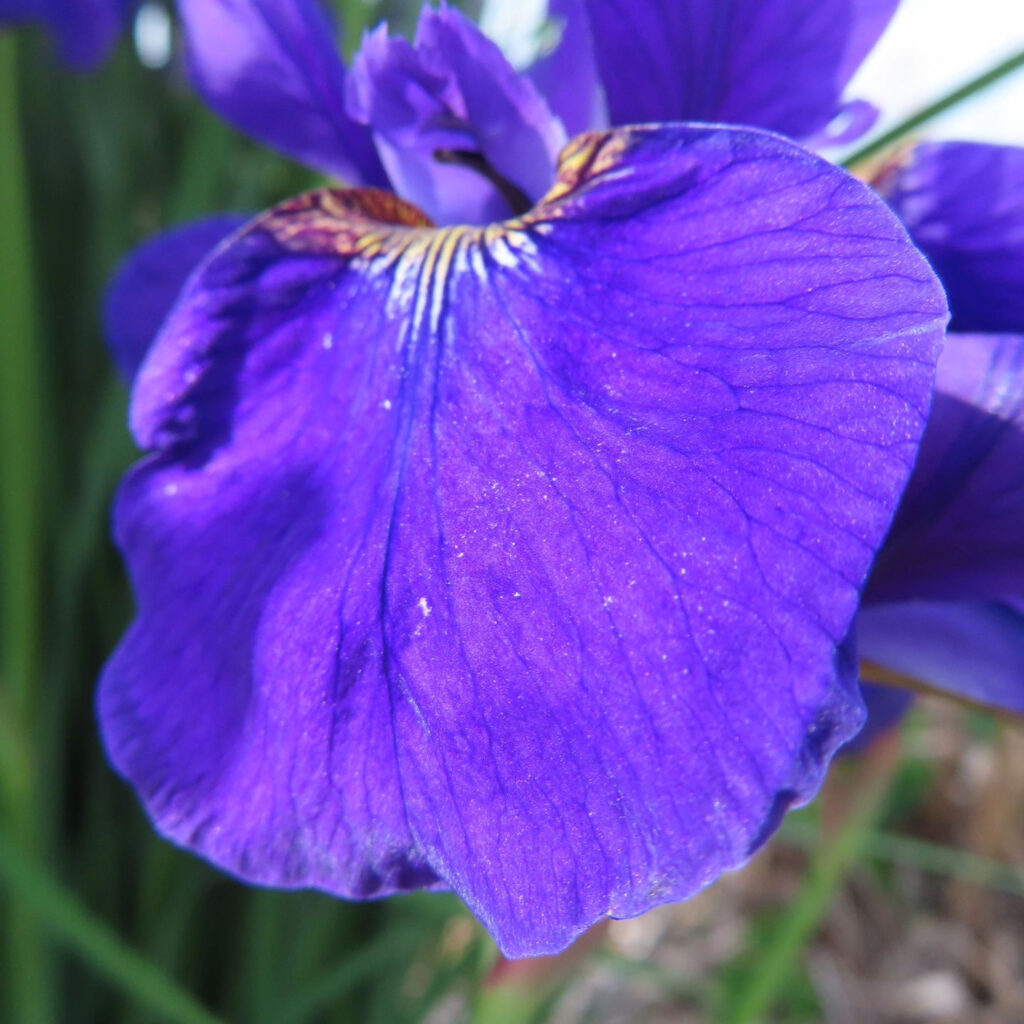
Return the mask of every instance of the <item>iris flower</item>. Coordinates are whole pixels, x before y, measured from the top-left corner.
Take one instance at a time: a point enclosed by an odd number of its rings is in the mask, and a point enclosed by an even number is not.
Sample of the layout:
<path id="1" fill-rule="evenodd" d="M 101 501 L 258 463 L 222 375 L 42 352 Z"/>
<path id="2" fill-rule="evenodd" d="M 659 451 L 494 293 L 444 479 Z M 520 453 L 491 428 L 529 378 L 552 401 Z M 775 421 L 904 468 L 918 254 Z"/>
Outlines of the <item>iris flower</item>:
<path id="1" fill-rule="evenodd" d="M 27 24 L 43 25 L 58 42 L 61 59 L 74 70 L 85 70 L 98 64 L 110 51 L 132 13 L 138 5 L 138 0 L 0 0 L 0 27 Z"/>
<path id="2" fill-rule="evenodd" d="M 937 271 L 947 290 L 953 320 L 938 367 L 936 395 L 920 458 L 890 537 L 875 568 L 858 623 L 860 653 L 870 663 L 869 674 L 884 680 L 893 674 L 990 706 L 1024 713 L 1024 149 L 973 143 L 940 143 L 919 146 L 905 163 L 884 176 L 879 185 Z"/>
<path id="3" fill-rule="evenodd" d="M 115 285 L 107 315 L 123 368 L 134 377 L 130 424 L 146 456 L 127 476 L 116 503 L 116 533 L 138 596 L 138 616 L 102 676 L 98 703 L 106 747 L 163 834 L 248 881 L 367 899 L 416 888 L 453 888 L 512 957 L 557 951 L 602 916 L 627 917 L 692 894 L 751 857 L 790 806 L 811 799 L 834 752 L 864 721 L 851 630 L 863 587 L 918 454 L 947 314 L 942 288 L 894 214 L 866 185 L 768 128 L 812 138 L 839 110 L 841 90 L 894 4 L 781 0 L 729 5 L 711 2 L 569 4 L 561 47 L 527 74 L 517 73 L 492 43 L 452 9 L 424 10 L 414 44 L 373 31 L 349 70 L 341 66 L 323 10 L 310 0 L 183 0 L 193 79 L 208 101 L 247 132 L 360 187 L 315 190 L 244 223 L 208 222 L 149 244 Z M 746 121 L 748 128 L 686 122 L 683 117 Z"/>

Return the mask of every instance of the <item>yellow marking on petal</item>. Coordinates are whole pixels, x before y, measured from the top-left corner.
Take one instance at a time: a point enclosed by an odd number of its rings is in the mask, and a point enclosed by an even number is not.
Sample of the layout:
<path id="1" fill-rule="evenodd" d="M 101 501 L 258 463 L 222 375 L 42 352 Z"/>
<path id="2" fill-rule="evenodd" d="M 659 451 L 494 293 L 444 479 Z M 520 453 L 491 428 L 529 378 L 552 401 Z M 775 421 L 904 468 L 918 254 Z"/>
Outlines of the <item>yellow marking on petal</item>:
<path id="1" fill-rule="evenodd" d="M 543 211 L 545 219 L 560 215 L 559 211 L 550 209 L 577 190 L 581 185 L 618 166 L 632 143 L 632 133 L 627 129 L 619 129 L 612 131 L 588 133 L 575 138 L 560 154 L 557 179 L 538 205 L 537 211 Z M 525 219 L 533 218 L 531 213 Z"/>
<path id="2" fill-rule="evenodd" d="M 412 288 L 423 288 L 430 297 L 431 308 L 417 307 L 435 326 L 443 303 L 444 283 L 450 278 L 460 252 L 476 247 L 487 250 L 499 265 L 510 269 L 536 252 L 532 235 L 536 225 L 549 218 L 553 211 L 540 209 L 524 216 L 484 226 L 460 225 L 437 227 L 416 208 L 392 194 L 371 189 L 321 190 L 308 193 L 282 204 L 257 221 L 252 230 L 268 232 L 281 247 L 297 253 L 371 262 L 394 274 L 392 297 L 402 302 Z M 593 135 L 588 153 L 595 154 L 602 137 Z"/>
<path id="3" fill-rule="evenodd" d="M 434 230 L 433 223 L 418 209 L 389 192 L 373 189 L 329 190 L 323 189 L 304 194 L 277 207 L 258 221 L 254 229 L 266 231 L 285 247 L 295 251 L 352 258 L 395 257 L 406 248 L 410 240 L 425 229 Z"/>
<path id="4" fill-rule="evenodd" d="M 482 243 L 490 248 L 500 243 L 505 265 L 509 264 L 508 255 L 526 251 L 531 234 L 546 222 L 566 215 L 565 200 L 588 183 L 621 166 L 624 155 L 632 145 L 637 129 L 621 129 L 578 136 L 560 153 L 557 181 L 534 209 L 525 214 L 482 227 L 463 225 L 439 228 L 420 210 L 392 193 L 376 189 L 324 189 L 312 191 L 280 205 L 256 222 L 252 230 L 265 230 L 283 246 L 293 251 L 321 255 L 335 255 L 345 259 L 386 260 L 389 264 L 400 258 L 424 259 L 434 251 L 433 263 L 440 261 L 442 277 L 448 274 L 460 244 Z"/>

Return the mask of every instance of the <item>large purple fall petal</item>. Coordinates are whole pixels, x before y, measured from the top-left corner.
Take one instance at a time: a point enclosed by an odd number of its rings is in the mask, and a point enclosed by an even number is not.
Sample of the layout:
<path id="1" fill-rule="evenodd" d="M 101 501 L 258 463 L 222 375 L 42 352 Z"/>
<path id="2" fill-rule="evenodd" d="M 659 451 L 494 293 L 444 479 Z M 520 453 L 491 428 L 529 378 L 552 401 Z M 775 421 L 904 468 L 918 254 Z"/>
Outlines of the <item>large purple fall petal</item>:
<path id="1" fill-rule="evenodd" d="M 973 143 L 938 143 L 918 146 L 907 164 L 883 184 L 884 191 L 921 249 L 926 253 L 947 289 L 955 330 L 1024 333 L 1024 148 Z"/>
<path id="2" fill-rule="evenodd" d="M 628 916 L 691 894 L 751 856 L 789 806 L 814 794 L 831 754 L 862 722 L 855 669 L 844 643 L 864 579 L 910 470 L 923 424 L 946 312 L 940 287 L 892 214 L 858 181 L 778 137 L 737 130 L 673 125 L 582 137 L 563 156 L 558 184 L 530 215 L 499 226 L 437 230 L 383 192 L 316 192 L 264 216 L 196 273 L 137 379 L 132 415 L 136 437 L 152 454 L 127 477 L 117 505 L 117 535 L 138 590 L 139 616 L 103 674 L 99 705 L 112 761 L 135 784 L 160 831 L 248 880 L 363 897 L 437 883 L 454 887 L 512 956 L 557 951 L 603 915 Z"/>
<path id="3" fill-rule="evenodd" d="M 130 253 L 116 273 L 108 289 L 104 305 L 104 325 L 106 338 L 116 365 L 127 383 L 132 381 L 150 345 L 192 271 L 222 241 L 246 222 L 248 216 L 230 214 L 212 217 L 173 228 L 149 239 Z"/>
<path id="4" fill-rule="evenodd" d="M 842 90 L 895 11 L 898 0 L 680 0 L 584 0 L 613 124 L 675 120 L 695 120 L 752 125 L 803 138 L 820 132 L 839 111 Z"/>
<path id="5" fill-rule="evenodd" d="M 311 166 L 355 184 L 382 185 L 387 181 L 367 129 L 347 118 L 344 102 L 345 70 L 336 47 L 333 24 L 320 0 L 178 0 L 178 7 L 186 29 L 191 75 L 197 89 L 211 106 L 240 129 Z"/>
<path id="6" fill-rule="evenodd" d="M 353 64 L 347 93 L 350 115 L 372 129 L 375 142 L 397 192 L 419 206 L 438 224 L 488 223 L 523 211 L 473 166 L 441 160 L 441 155 L 481 160 L 526 198 L 526 206 L 541 198 L 553 182 L 558 154 L 567 136 L 533 85 L 513 69 L 496 45 L 455 10 L 423 8 L 414 46 L 399 37 L 389 37 L 386 24 L 367 36 Z"/>
<path id="7" fill-rule="evenodd" d="M 995 601 L 957 602 L 919 601 L 872 606 L 863 610 L 857 620 L 858 649 L 863 660 L 910 681 L 990 707 L 1024 713 L 1024 615 L 1009 604 Z"/>
<path id="8" fill-rule="evenodd" d="M 92 67 L 107 55 L 137 4 L 137 0 L 0 0 L 0 26 L 25 23 L 43 24 L 57 39 L 62 60 L 74 69 L 83 70 Z"/>
<path id="9" fill-rule="evenodd" d="M 867 602 L 922 600 L 983 600 L 1024 595 L 1024 335 L 949 335 L 939 363 L 934 404 L 918 462 L 897 516 L 892 533 L 881 554 L 866 595 Z"/>

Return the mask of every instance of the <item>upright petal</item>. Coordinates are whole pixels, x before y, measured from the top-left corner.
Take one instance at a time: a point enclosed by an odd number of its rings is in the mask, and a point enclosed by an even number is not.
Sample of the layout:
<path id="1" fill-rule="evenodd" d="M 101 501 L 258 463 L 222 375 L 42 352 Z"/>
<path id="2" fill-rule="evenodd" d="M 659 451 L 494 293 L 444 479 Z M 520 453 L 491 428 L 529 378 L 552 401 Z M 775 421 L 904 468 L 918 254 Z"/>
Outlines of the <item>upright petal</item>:
<path id="1" fill-rule="evenodd" d="M 1010 598 L 1024 593 L 1024 335 L 949 335 L 938 367 L 935 400 L 918 462 L 889 538 L 881 554 L 866 595 L 868 602 L 923 600 L 958 600 Z"/>
<path id="2" fill-rule="evenodd" d="M 842 59 L 838 71 L 838 80 L 843 86 L 850 81 L 876 44 L 891 21 L 899 5 L 900 0 L 852 0 L 850 30 L 847 36 Z"/>
<path id="3" fill-rule="evenodd" d="M 380 193 L 315 193 L 258 220 L 196 272 L 140 374 L 133 399 L 133 429 L 152 454 L 125 481 L 116 526 L 139 596 L 139 617 L 104 673 L 99 704 L 108 748 L 163 832 L 244 878 L 362 897 L 420 885 L 450 884 L 514 956 L 556 951 L 603 915 L 628 916 L 693 893 L 752 854 L 789 806 L 814 793 L 831 754 L 862 722 L 855 670 L 845 643 L 863 581 L 909 473 L 925 417 L 946 310 L 939 286 L 891 213 L 861 183 L 776 136 L 678 125 L 587 136 L 564 154 L 557 186 L 527 217 L 489 228 L 420 229 L 415 211 Z"/>
<path id="4" fill-rule="evenodd" d="M 197 89 L 211 106 L 241 130 L 318 169 L 357 184 L 382 185 L 387 182 L 367 129 L 347 117 L 344 104 L 345 70 L 336 47 L 333 25 L 320 0 L 177 0 L 187 35 L 191 74 Z"/>
<path id="5" fill-rule="evenodd" d="M 841 95 L 854 70 L 891 18 L 899 0 L 679 0 L 584 0 L 613 124 L 674 120 L 695 120 L 753 125 L 804 138 L 822 130 L 839 111 Z"/>
<path id="6" fill-rule="evenodd" d="M 1024 615 L 1009 604 L 995 601 L 953 602 L 914 601 L 866 607 L 857 618 L 858 651 L 865 661 L 881 667 L 883 679 L 890 673 L 907 678 L 909 682 L 989 707 L 1024 714 Z"/>
<path id="7" fill-rule="evenodd" d="M 133 250 L 118 269 L 109 286 L 104 305 L 104 325 L 106 338 L 116 365 L 127 382 L 132 381 L 159 329 L 193 270 L 222 241 L 245 223 L 247 215 L 229 215 L 211 217 L 173 228 L 151 238 Z"/>
<path id="8" fill-rule="evenodd" d="M 973 143 L 940 143 L 918 146 L 905 166 L 881 186 L 921 249 L 926 253 L 947 289 L 955 330 L 1024 333 L 1024 148 Z"/>
<path id="9" fill-rule="evenodd" d="M 61 59 L 74 69 L 85 70 L 95 65 L 107 55 L 137 4 L 137 0 L 0 0 L 0 26 L 25 23 L 43 24 L 57 39 L 60 49 Z"/>
<path id="10" fill-rule="evenodd" d="M 369 34 L 355 60 L 349 84 L 349 109 L 352 116 L 369 126 L 396 190 L 428 213 L 438 224 L 487 223 L 519 213 L 519 194 L 527 206 L 541 197 L 554 181 L 556 157 L 566 140 L 565 131 L 528 80 L 517 73 L 497 47 L 455 10 L 423 8 L 414 47 L 402 38 L 389 38 L 386 24 Z"/>
<path id="11" fill-rule="evenodd" d="M 549 0 L 548 11 L 560 35 L 558 45 L 552 53 L 536 61 L 529 69 L 529 76 L 546 100 L 552 110 L 562 121 L 570 138 L 586 131 L 606 128 L 610 122 L 604 90 L 597 65 L 594 44 L 586 11 L 586 0 Z"/>

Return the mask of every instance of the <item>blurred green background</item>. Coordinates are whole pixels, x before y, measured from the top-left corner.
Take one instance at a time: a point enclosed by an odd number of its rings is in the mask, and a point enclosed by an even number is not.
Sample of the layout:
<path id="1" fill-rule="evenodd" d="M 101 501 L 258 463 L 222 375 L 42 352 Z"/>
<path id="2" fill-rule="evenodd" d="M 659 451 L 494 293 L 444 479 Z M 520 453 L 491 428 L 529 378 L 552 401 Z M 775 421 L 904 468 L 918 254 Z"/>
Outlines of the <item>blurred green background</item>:
<path id="1" fill-rule="evenodd" d="M 190 91 L 178 63 L 156 71 L 140 65 L 127 39 L 109 64 L 84 77 L 60 71 L 45 38 L 29 32 L 0 36 L 0 553 L 3 616 L 0 703 L 0 911 L 0 1020 L 24 1024 L 141 1024 L 152 1021 L 294 1024 L 515 1022 L 1024 1020 L 1024 873 L 1012 866 L 1024 862 L 1024 746 L 1018 733 L 968 711 L 924 706 L 912 716 L 901 747 L 889 740 L 835 773 L 822 800 L 792 818 L 755 864 L 689 903 L 595 931 L 562 959 L 512 965 L 500 961 L 488 937 L 452 896 L 417 895 L 376 904 L 348 904 L 314 893 L 276 893 L 247 888 L 155 837 L 130 790 L 105 762 L 94 721 L 93 690 L 100 667 L 131 617 L 131 596 L 108 530 L 110 496 L 134 452 L 125 424 L 127 395 L 107 358 L 100 330 L 101 297 L 110 272 L 133 245 L 157 230 L 212 211 L 261 209 L 320 182 L 311 173 L 244 139 L 210 113 Z M 341 2 L 350 52 L 364 26 L 387 16 L 397 28 L 411 24 L 413 4 Z"/>

